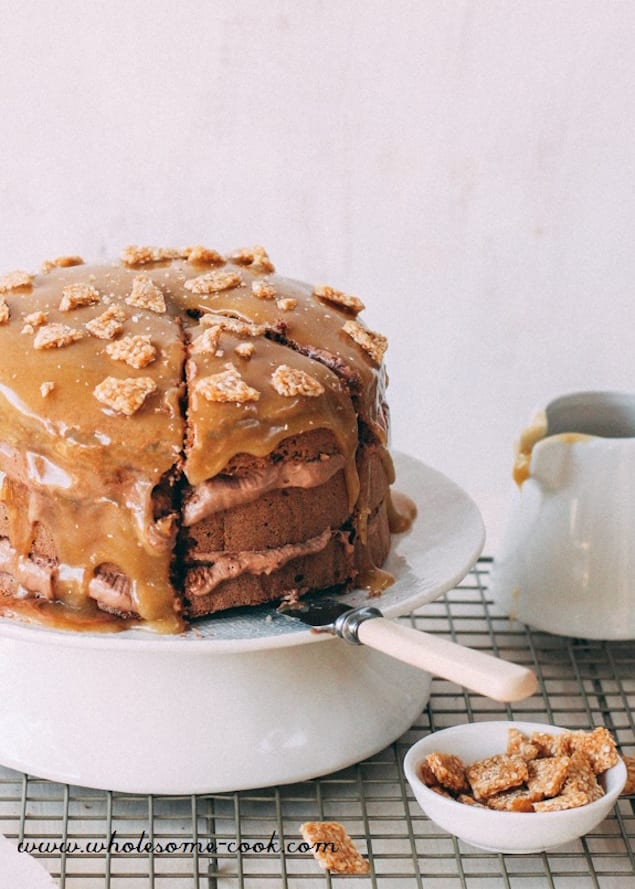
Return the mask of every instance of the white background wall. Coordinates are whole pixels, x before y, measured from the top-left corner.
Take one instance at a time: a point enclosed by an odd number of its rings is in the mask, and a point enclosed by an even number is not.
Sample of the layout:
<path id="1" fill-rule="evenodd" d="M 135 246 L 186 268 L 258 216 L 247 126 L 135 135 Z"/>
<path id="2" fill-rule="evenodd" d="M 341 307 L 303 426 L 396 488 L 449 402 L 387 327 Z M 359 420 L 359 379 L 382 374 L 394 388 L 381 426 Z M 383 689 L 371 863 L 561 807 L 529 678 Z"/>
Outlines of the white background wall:
<path id="1" fill-rule="evenodd" d="M 69 252 L 89 258 L 112 257 L 129 242 L 169 245 L 200 241 L 219 248 L 263 242 L 282 273 L 333 284 L 365 298 L 368 324 L 388 333 L 394 444 L 445 472 L 471 492 L 484 513 L 492 547 L 500 534 L 509 487 L 512 441 L 534 408 L 555 394 L 582 388 L 634 388 L 635 191 L 635 3 L 606 0 L 390 0 L 211 0 L 58 0 L 0 1 L 0 269 L 37 268 L 43 258 Z"/>

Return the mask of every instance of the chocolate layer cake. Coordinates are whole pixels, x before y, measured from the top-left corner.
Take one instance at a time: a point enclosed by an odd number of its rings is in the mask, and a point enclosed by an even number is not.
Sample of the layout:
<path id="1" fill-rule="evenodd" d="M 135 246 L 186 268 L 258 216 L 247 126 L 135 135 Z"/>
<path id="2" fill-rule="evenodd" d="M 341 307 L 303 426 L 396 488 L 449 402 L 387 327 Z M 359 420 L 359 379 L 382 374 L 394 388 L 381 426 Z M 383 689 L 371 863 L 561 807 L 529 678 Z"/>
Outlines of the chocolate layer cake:
<path id="1" fill-rule="evenodd" d="M 302 595 L 309 590 L 352 585 L 382 586 L 380 567 L 389 550 L 389 486 L 394 476 L 386 445 L 387 423 L 383 361 L 386 340 L 357 321 L 362 301 L 327 286 L 314 287 L 277 276 L 264 249 L 240 250 L 226 257 L 202 246 L 180 250 L 132 247 L 124 251 L 120 263 L 90 267 L 74 256 L 47 262 L 39 275 L 16 272 L 0 277 L 0 602 L 2 612 L 65 626 L 115 628 L 137 622 L 165 632 L 179 632 L 186 619 L 237 606 Z"/>

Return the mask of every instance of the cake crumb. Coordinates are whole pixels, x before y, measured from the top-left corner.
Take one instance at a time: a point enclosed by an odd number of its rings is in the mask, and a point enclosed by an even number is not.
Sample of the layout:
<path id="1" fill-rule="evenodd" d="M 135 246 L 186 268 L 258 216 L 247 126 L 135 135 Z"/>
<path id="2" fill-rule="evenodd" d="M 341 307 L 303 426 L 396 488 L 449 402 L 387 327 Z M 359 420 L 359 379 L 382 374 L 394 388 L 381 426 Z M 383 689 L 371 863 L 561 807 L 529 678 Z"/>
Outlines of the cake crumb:
<path id="1" fill-rule="evenodd" d="M 174 248 L 167 248 L 144 246 L 130 245 L 121 252 L 121 261 L 126 265 L 130 267 L 152 263 L 187 257 L 187 252 Z"/>
<path id="2" fill-rule="evenodd" d="M 241 358 L 245 360 L 250 360 L 253 355 L 255 351 L 255 347 L 253 343 L 249 342 L 241 343 L 236 346 L 234 352 Z"/>
<path id="3" fill-rule="evenodd" d="M 323 869 L 327 870 L 332 873 L 355 875 L 364 875 L 370 872 L 369 862 L 362 856 L 343 826 L 338 822 L 306 822 L 300 826 L 300 832 L 306 843 L 310 845 L 312 854 Z"/>
<path id="4" fill-rule="evenodd" d="M 45 261 L 42 265 L 41 269 L 44 274 L 46 274 L 55 268 L 65 268 L 72 267 L 84 264 L 83 258 L 79 256 L 60 256 L 51 260 Z"/>
<path id="5" fill-rule="evenodd" d="M 96 288 L 89 284 L 81 282 L 65 286 L 62 291 L 62 298 L 59 305 L 59 310 L 65 312 L 77 308 L 94 304 L 100 301 L 100 295 Z"/>
<path id="6" fill-rule="evenodd" d="M 272 374 L 272 384 L 277 393 L 285 397 L 294 397 L 299 396 L 316 397 L 322 395 L 325 390 L 321 383 L 305 371 L 295 369 L 283 364 L 278 367 Z"/>
<path id="7" fill-rule="evenodd" d="M 226 261 L 222 255 L 215 250 L 207 248 L 201 245 L 197 245 L 188 249 L 187 261 L 192 264 L 224 265 Z"/>
<path id="8" fill-rule="evenodd" d="M 260 299 L 267 300 L 273 300 L 276 295 L 276 289 L 273 284 L 267 281 L 259 279 L 252 282 L 252 291 L 253 295 Z"/>
<path id="9" fill-rule="evenodd" d="M 227 369 L 220 373 L 204 377 L 197 380 L 194 386 L 195 391 L 210 402 L 232 403 L 236 404 L 259 401 L 260 393 L 255 389 L 247 385 L 236 368 L 231 365 L 226 365 Z"/>
<path id="10" fill-rule="evenodd" d="M 294 298 L 283 298 L 277 300 L 276 303 L 277 307 L 282 311 L 290 311 L 294 310 L 297 306 L 297 300 Z"/>
<path id="11" fill-rule="evenodd" d="M 364 327 L 356 321 L 350 320 L 345 322 L 342 329 L 349 336 L 359 345 L 360 345 L 377 365 L 381 364 L 384 355 L 388 345 L 386 337 L 381 334 L 368 329 Z"/>
<path id="12" fill-rule="evenodd" d="M 55 383 L 52 381 L 44 381 L 40 386 L 40 391 L 43 398 L 46 398 L 55 387 Z"/>
<path id="13" fill-rule="evenodd" d="M 145 275 L 137 275 L 133 280 L 133 284 L 131 292 L 125 301 L 130 306 L 147 309 L 161 315 L 167 311 L 164 294 L 158 286 L 153 282 L 151 278 Z"/>
<path id="14" fill-rule="evenodd" d="M 126 319 L 126 312 L 120 305 L 112 305 L 98 316 L 85 324 L 86 329 L 95 337 L 105 340 L 111 340 L 123 331 L 123 323 Z"/>
<path id="15" fill-rule="evenodd" d="M 106 347 L 106 353 L 114 360 L 125 361 L 128 365 L 136 369 L 141 369 L 153 362 L 156 358 L 158 353 L 156 347 L 152 344 L 150 335 L 136 335 L 132 336 L 127 336 L 110 343 Z"/>
<path id="16" fill-rule="evenodd" d="M 140 409 L 148 396 L 157 390 L 156 384 L 150 377 L 128 378 L 117 378 L 108 376 L 93 391 L 95 398 L 100 402 L 117 413 L 131 416 Z"/>
<path id="17" fill-rule="evenodd" d="M 6 301 L 3 297 L 0 297 L 0 324 L 2 325 L 6 324 L 9 320 L 10 316 L 10 308 Z"/>
<path id="18" fill-rule="evenodd" d="M 81 331 L 59 323 L 54 323 L 45 325 L 39 328 L 34 340 L 33 345 L 36 350 L 43 350 L 55 348 L 62 348 L 78 340 L 82 339 L 84 335 Z"/>
<path id="19" fill-rule="evenodd" d="M 242 284 L 241 275 L 237 272 L 222 270 L 215 270 L 187 280 L 184 285 L 186 289 L 193 293 L 198 295 L 215 293 L 236 288 Z"/>
<path id="20" fill-rule="evenodd" d="M 352 296 L 327 285 L 320 285 L 314 288 L 313 295 L 319 299 L 346 311 L 347 312 L 356 315 L 365 309 L 365 304 L 357 296 Z"/>
<path id="21" fill-rule="evenodd" d="M 251 248 L 241 248 L 235 251 L 228 257 L 229 261 L 235 264 L 249 267 L 253 272 L 271 273 L 275 273 L 275 268 L 264 247 L 260 246 L 255 246 Z"/>
<path id="22" fill-rule="evenodd" d="M 17 270 L 0 276 L 0 293 L 2 293 L 23 288 L 32 287 L 32 282 L 33 276 L 27 272 L 21 270 Z"/>

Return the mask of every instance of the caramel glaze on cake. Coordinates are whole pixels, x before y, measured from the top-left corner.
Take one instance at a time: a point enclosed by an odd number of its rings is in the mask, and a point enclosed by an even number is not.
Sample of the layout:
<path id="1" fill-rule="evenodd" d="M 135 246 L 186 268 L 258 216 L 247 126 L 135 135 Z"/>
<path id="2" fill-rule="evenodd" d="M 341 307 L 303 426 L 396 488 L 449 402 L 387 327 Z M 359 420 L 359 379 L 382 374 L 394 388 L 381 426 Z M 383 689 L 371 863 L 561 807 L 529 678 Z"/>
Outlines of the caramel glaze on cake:
<path id="1" fill-rule="evenodd" d="M 390 502 L 389 486 L 395 478 L 388 452 L 383 355 L 387 342 L 355 319 L 362 302 L 329 287 L 313 287 L 277 276 L 264 249 L 241 250 L 227 257 L 203 247 L 180 249 L 128 248 L 117 265 L 86 266 L 77 256 L 47 262 L 39 276 L 18 272 L 0 277 L 0 610 L 59 626 L 116 629 L 136 623 L 164 632 L 179 632 L 187 618 L 329 587 L 362 584 L 377 592 L 387 581 L 380 570 L 390 545 L 390 528 L 404 523 Z"/>

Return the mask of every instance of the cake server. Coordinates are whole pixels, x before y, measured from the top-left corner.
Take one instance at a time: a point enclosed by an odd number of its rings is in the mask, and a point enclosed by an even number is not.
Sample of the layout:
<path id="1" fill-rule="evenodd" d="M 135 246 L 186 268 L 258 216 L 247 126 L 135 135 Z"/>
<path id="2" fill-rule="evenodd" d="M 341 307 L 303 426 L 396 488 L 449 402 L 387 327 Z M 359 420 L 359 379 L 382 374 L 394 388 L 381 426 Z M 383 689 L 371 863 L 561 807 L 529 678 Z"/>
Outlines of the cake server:
<path id="1" fill-rule="evenodd" d="M 378 608 L 367 606 L 355 608 L 327 597 L 308 598 L 296 603 L 282 603 L 277 610 L 280 614 L 299 620 L 308 625 L 316 632 L 335 635 L 352 644 L 364 644 L 397 659 L 501 702 L 516 702 L 531 696 L 537 689 L 536 675 L 529 669 L 423 631 L 419 631 L 384 617 Z"/>

